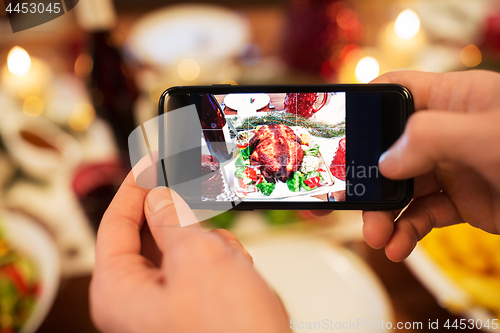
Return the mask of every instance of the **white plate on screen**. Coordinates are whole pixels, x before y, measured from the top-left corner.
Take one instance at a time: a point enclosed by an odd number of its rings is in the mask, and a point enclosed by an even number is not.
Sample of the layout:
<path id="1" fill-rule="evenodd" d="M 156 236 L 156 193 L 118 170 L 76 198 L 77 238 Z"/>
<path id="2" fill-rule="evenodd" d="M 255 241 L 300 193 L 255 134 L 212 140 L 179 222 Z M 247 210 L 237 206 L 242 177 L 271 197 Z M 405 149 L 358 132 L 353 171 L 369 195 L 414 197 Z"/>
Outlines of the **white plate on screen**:
<path id="1" fill-rule="evenodd" d="M 257 93 L 249 94 L 244 93 L 240 94 L 230 94 L 225 97 L 224 102 L 226 106 L 234 110 L 246 109 L 250 109 L 258 110 L 263 108 L 269 104 L 270 100 L 270 95 L 263 93 Z"/>
<path id="2" fill-rule="evenodd" d="M 210 63 L 236 56 L 250 39 L 250 28 L 248 20 L 243 14 L 221 7 L 213 5 L 190 4 L 169 6 L 164 9 L 155 11 L 151 14 L 145 16 L 134 26 L 126 43 L 126 47 L 135 57 L 143 62 L 155 65 L 166 66 L 174 65 L 185 58 L 192 58 Z"/>
<path id="3" fill-rule="evenodd" d="M 309 196 L 303 196 L 299 197 L 290 197 L 282 199 L 279 201 L 290 202 L 322 202 L 324 201 L 320 199 L 315 197 Z"/>
<path id="4" fill-rule="evenodd" d="M 393 320 L 392 307 L 386 291 L 374 273 L 358 256 L 343 248 L 333 247 L 327 243 L 320 240 L 282 236 L 243 244 L 253 258 L 255 267 L 281 298 L 288 312 L 290 319 L 305 323 L 310 322 L 321 322 L 325 319 L 334 323 L 342 323 L 360 319 L 374 323 L 387 322 Z M 338 332 L 339 327 L 323 328 L 320 332 Z M 365 332 L 370 330 L 360 326 L 356 329 L 350 329 L 349 332 Z M 293 332 L 311 332 L 311 330 L 301 329 L 296 328 Z"/>

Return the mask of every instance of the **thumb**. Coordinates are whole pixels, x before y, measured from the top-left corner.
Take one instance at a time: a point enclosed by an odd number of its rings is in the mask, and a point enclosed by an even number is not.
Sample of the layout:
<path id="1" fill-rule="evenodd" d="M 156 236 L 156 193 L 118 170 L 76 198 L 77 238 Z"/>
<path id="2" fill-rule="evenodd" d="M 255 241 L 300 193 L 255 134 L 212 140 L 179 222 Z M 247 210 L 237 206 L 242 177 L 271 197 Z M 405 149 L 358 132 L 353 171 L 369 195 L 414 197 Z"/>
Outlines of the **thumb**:
<path id="1" fill-rule="evenodd" d="M 144 210 L 147 222 L 154 239 L 162 253 L 168 253 L 168 247 L 172 248 L 181 241 L 186 239 L 186 237 L 194 233 L 202 232 L 195 215 L 185 201 L 174 191 L 166 187 L 157 187 L 148 193 L 144 205 Z"/>
<path id="2" fill-rule="evenodd" d="M 209 252 L 220 246 L 225 247 L 235 253 L 241 254 L 252 263 L 252 258 L 235 236 L 226 230 L 215 230 L 209 233 L 205 232 L 197 222 L 200 222 L 188 205 L 175 191 L 165 187 L 160 187 L 150 191 L 146 198 L 145 205 L 145 214 L 149 228 L 158 247 L 163 254 L 165 258 L 180 252 L 175 249 L 184 249 L 183 256 L 188 257 L 197 251 L 185 251 L 186 248 L 192 248 L 197 247 L 201 248 L 202 252 Z M 211 242 L 215 237 L 215 242 Z"/>
<path id="3" fill-rule="evenodd" d="M 498 131 L 495 127 L 499 120 L 499 113 L 459 114 L 440 111 L 426 111 L 416 113 L 411 116 L 403 134 L 392 147 L 381 156 L 379 162 L 380 171 L 384 176 L 394 179 L 404 179 L 419 176 L 431 171 L 441 162 L 450 162 L 465 165 L 476 169 L 480 166 L 486 166 L 488 162 L 488 152 L 498 140 Z"/>

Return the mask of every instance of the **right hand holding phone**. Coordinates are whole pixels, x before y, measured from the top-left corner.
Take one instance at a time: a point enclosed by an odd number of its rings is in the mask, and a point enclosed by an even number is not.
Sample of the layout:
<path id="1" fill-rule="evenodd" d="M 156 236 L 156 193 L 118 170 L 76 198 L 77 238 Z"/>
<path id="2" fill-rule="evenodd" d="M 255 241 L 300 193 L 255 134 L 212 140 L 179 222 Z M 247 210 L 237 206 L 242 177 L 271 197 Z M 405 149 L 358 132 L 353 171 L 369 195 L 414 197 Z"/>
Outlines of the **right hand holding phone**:
<path id="1" fill-rule="evenodd" d="M 500 234 L 500 100 L 497 95 L 500 88 L 500 74 L 486 71 L 470 71 L 449 73 L 397 72 L 384 74 L 372 83 L 395 83 L 407 86 L 414 96 L 416 113 L 411 116 L 403 135 L 380 159 L 379 167 L 382 174 L 390 179 L 404 179 L 415 177 L 414 199 L 400 217 L 401 210 L 391 211 L 363 212 L 363 234 L 368 244 L 376 249 L 384 247 L 388 258 L 394 261 L 402 261 L 411 253 L 418 241 L 433 229 L 466 222 L 491 233 Z"/>

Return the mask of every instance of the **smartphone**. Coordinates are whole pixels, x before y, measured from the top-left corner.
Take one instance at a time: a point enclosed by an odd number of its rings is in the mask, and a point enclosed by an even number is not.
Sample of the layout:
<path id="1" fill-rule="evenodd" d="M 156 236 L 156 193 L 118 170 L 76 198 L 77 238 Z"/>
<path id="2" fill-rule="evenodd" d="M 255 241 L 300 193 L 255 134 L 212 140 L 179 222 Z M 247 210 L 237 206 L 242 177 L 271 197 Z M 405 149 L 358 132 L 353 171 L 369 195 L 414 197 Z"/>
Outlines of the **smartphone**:
<path id="1" fill-rule="evenodd" d="M 193 209 L 225 210 L 229 207 L 236 210 L 276 209 L 307 210 L 391 210 L 406 207 L 413 195 L 413 180 L 394 181 L 383 177 L 378 170 L 378 158 L 399 138 L 413 109 L 412 95 L 406 87 L 393 84 L 351 84 L 347 85 L 284 85 L 252 86 L 224 85 L 171 87 L 162 94 L 159 104 L 158 141 L 159 160 L 158 183 L 175 189 Z"/>

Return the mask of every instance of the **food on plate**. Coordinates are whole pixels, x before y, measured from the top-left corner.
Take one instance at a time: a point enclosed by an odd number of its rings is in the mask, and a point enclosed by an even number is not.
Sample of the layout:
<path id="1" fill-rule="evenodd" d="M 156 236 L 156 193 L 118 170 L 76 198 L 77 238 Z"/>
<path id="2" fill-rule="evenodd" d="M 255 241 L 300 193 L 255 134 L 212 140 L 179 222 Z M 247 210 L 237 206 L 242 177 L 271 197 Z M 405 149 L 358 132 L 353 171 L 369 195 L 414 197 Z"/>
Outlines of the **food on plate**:
<path id="1" fill-rule="evenodd" d="M 308 134 L 303 133 L 303 134 L 300 135 L 301 141 L 302 139 L 302 144 L 305 145 L 309 145 L 309 144 L 311 141 L 311 136 Z"/>
<path id="2" fill-rule="evenodd" d="M 300 169 L 301 172 L 306 173 L 312 172 L 318 168 L 319 166 L 319 162 L 318 158 L 314 156 L 306 155 L 303 159 L 302 165 Z"/>
<path id="3" fill-rule="evenodd" d="M 249 141 L 252 136 L 252 133 L 247 131 L 243 131 L 245 132 L 240 132 L 238 137 L 237 140 L 237 144 L 239 148 L 243 148 L 247 146 Z"/>
<path id="4" fill-rule="evenodd" d="M 345 181 L 346 179 L 346 156 L 345 158 L 346 150 L 346 139 L 345 137 L 340 140 L 339 145 L 339 146 L 333 159 L 330 166 L 330 170 L 333 176 L 334 176 L 340 180 Z"/>
<path id="5" fill-rule="evenodd" d="M 293 128 L 280 124 L 272 124 L 259 127 L 244 133 L 253 133 L 248 145 L 239 145 L 239 154 L 236 159 L 234 177 L 238 195 L 244 197 L 251 193 L 259 193 L 265 196 L 269 196 L 279 187 L 278 196 L 287 196 L 299 192 L 308 192 L 320 187 L 333 184 L 333 180 L 320 153 L 320 146 L 315 143 L 306 129 L 299 127 Z M 287 183 L 285 187 L 276 186 L 278 182 Z M 283 189 L 289 193 L 282 193 Z"/>
<path id="6" fill-rule="evenodd" d="M 487 308 L 500 320 L 500 236 L 490 234 L 465 223 L 446 228 L 435 229 L 420 242 L 429 255 L 442 267 L 444 271 L 472 296 L 474 303 Z"/>
<path id="7" fill-rule="evenodd" d="M 202 163 L 201 174 L 204 180 L 201 187 L 202 191 L 202 198 L 208 200 L 213 200 L 217 198 L 217 196 L 224 192 L 224 182 L 220 168 L 219 161 L 214 157 L 210 155 L 202 155 Z"/>
<path id="8" fill-rule="evenodd" d="M 0 231 L 0 322 L 1 332 L 19 332 L 34 310 L 40 291 L 39 281 L 36 270 L 32 262 L 20 253 L 10 247 Z"/>
<path id="9" fill-rule="evenodd" d="M 278 180 L 284 182 L 292 176 L 294 172 L 298 170 L 304 156 L 304 152 L 301 146 L 302 141 L 289 126 L 277 124 L 273 124 L 260 127 L 248 144 L 252 151 L 250 158 L 250 165 L 259 166 L 262 174 L 268 182 L 274 183 Z"/>
<path id="10" fill-rule="evenodd" d="M 260 183 L 256 185 L 256 186 L 261 193 L 266 196 L 267 196 L 271 195 L 274 190 L 276 185 L 273 183 L 267 182 L 266 179 L 263 179 Z"/>
<path id="11" fill-rule="evenodd" d="M 303 173 L 299 171 L 295 172 L 293 177 L 287 180 L 287 185 L 290 191 L 294 192 L 298 192 L 302 189 L 307 191 L 311 191 L 316 188 L 327 184 L 323 176 L 320 171 L 325 171 L 319 168 L 319 171 L 315 171 L 307 173 Z"/>

